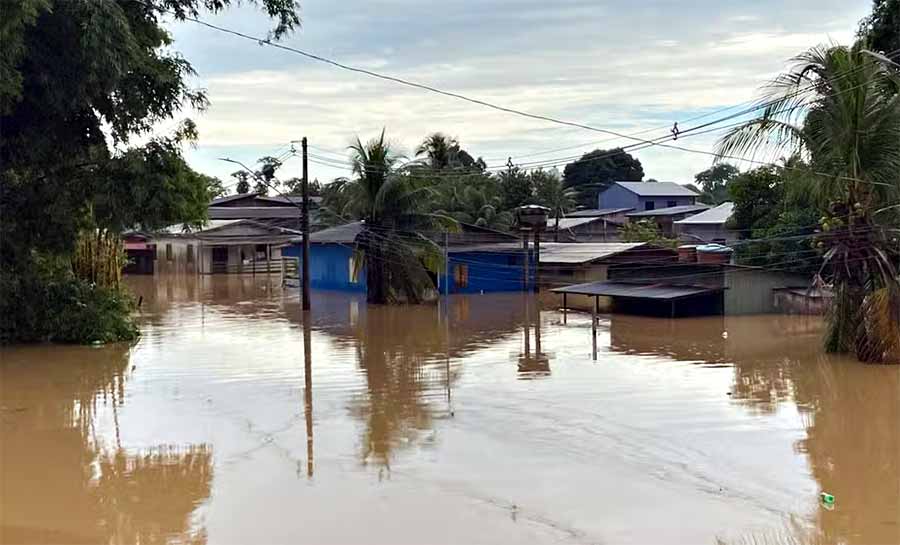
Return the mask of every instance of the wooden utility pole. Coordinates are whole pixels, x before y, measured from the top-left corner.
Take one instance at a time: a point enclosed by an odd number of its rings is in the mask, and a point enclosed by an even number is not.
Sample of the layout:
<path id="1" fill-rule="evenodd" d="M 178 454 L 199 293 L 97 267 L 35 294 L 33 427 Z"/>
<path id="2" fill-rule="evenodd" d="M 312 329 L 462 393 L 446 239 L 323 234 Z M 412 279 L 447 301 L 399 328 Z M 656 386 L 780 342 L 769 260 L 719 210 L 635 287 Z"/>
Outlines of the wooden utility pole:
<path id="1" fill-rule="evenodd" d="M 310 265 L 309 261 L 310 247 L 309 200 L 308 165 L 307 138 L 303 137 L 301 141 L 302 155 L 302 217 L 301 219 L 303 239 L 302 256 L 302 310 L 306 311 L 310 310 Z"/>

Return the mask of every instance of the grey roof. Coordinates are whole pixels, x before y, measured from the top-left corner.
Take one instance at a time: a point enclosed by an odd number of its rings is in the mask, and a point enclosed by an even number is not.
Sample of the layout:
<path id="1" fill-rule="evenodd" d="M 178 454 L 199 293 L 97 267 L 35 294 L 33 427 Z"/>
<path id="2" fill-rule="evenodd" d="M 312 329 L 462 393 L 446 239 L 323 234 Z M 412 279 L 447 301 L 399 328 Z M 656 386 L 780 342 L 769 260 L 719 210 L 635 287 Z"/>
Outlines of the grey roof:
<path id="1" fill-rule="evenodd" d="M 627 212 L 633 210 L 632 208 L 607 208 L 605 209 L 586 209 L 573 212 L 566 214 L 566 217 L 570 218 L 583 217 L 599 217 Z"/>
<path id="2" fill-rule="evenodd" d="M 284 204 L 294 204 L 298 205 L 302 204 L 302 196 L 296 195 L 280 195 L 272 196 L 255 193 L 251 193 L 238 194 L 225 196 L 213 199 L 209 204 L 210 207 L 215 207 L 233 201 L 250 198 L 266 201 Z M 310 196 L 311 203 L 319 204 L 323 198 L 317 196 Z"/>
<path id="3" fill-rule="evenodd" d="M 682 224 L 724 224 L 731 216 L 735 205 L 731 202 L 725 202 L 715 207 L 681 220 L 676 221 L 673 223 Z"/>
<path id="4" fill-rule="evenodd" d="M 234 219 L 289 218 L 300 218 L 302 214 L 300 209 L 293 207 L 282 207 L 265 206 L 261 207 L 209 207 L 208 214 L 211 219 Z"/>
<path id="5" fill-rule="evenodd" d="M 698 205 L 683 205 L 679 206 L 662 208 L 653 210 L 647 210 L 638 212 L 634 212 L 626 214 L 627 217 L 646 217 L 667 216 L 671 216 L 683 214 L 695 214 L 709 209 L 709 205 L 696 204 Z"/>
<path id="6" fill-rule="evenodd" d="M 542 242 L 540 246 L 540 264 L 583 264 L 607 258 L 635 248 L 644 246 L 648 243 L 558 243 Z M 494 244 L 476 244 L 451 248 L 451 253 L 483 252 L 488 253 L 515 253 L 523 251 L 521 243 L 496 243 Z"/>
<path id="7" fill-rule="evenodd" d="M 604 296 L 662 300 L 668 301 L 685 298 L 699 296 L 722 291 L 724 288 L 712 288 L 700 286 L 681 286 L 662 284 L 638 284 L 622 282 L 593 282 L 552 289 L 551 291 L 558 293 L 569 293 L 593 296 Z"/>
<path id="8" fill-rule="evenodd" d="M 696 197 L 697 193 L 686 187 L 677 183 L 671 182 L 634 182 L 618 181 L 614 183 L 640 196 L 647 197 Z"/>
<path id="9" fill-rule="evenodd" d="M 310 236 L 310 243 L 325 243 L 348 244 L 355 243 L 357 236 L 363 231 L 363 223 L 358 221 L 314 232 Z M 295 240 L 295 242 L 302 242 L 302 238 Z"/>
<path id="10" fill-rule="evenodd" d="M 577 227 L 595 222 L 600 222 L 605 221 L 616 226 L 622 222 L 601 217 L 575 217 L 573 218 L 561 218 L 559 221 L 559 229 L 560 231 Z M 556 231 L 556 219 L 550 219 L 547 224 L 546 231 Z"/>

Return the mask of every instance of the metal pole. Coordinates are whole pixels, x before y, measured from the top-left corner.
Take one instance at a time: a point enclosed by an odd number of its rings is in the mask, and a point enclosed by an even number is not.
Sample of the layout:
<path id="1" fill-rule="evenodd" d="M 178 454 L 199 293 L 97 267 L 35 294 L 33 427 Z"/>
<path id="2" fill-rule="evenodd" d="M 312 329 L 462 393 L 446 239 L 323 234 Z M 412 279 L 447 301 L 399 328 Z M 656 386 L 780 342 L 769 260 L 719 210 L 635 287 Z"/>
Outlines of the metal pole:
<path id="1" fill-rule="evenodd" d="M 539 228 L 534 230 L 535 268 L 535 272 L 534 276 L 535 280 L 533 289 L 534 293 L 540 293 L 540 232 Z"/>
<path id="2" fill-rule="evenodd" d="M 302 320 L 304 347 L 304 379 L 305 383 L 304 394 L 304 412 L 307 440 L 307 477 L 312 478 L 314 470 L 313 441 L 313 423 L 312 382 L 311 335 L 310 312 L 303 312 Z"/>
<path id="3" fill-rule="evenodd" d="M 592 307 L 592 359 L 595 360 L 597 359 L 597 306 L 595 303 Z M 596 303 L 596 296 L 595 301 Z"/>
<path id="4" fill-rule="evenodd" d="M 444 238 L 444 255 L 445 259 L 444 282 L 444 293 L 448 298 L 450 293 L 449 286 L 450 286 L 449 277 L 450 266 L 449 261 L 449 233 L 445 231 Z M 445 305 L 449 303 L 449 299 L 445 300 Z"/>
<path id="5" fill-rule="evenodd" d="M 524 230 L 523 243 L 523 291 L 527 292 L 529 288 L 528 289 L 529 268 L 530 264 L 529 263 L 528 232 Z"/>
<path id="6" fill-rule="evenodd" d="M 567 293 L 563 292 L 562 296 L 563 324 L 567 324 Z"/>
<path id="7" fill-rule="evenodd" d="M 309 202 L 308 166 L 307 147 L 307 138 L 303 137 L 301 141 L 302 153 L 302 229 L 303 237 L 302 260 L 302 310 L 306 311 L 310 310 L 310 276 L 309 272 L 310 268 L 309 257 L 310 249 Z"/>

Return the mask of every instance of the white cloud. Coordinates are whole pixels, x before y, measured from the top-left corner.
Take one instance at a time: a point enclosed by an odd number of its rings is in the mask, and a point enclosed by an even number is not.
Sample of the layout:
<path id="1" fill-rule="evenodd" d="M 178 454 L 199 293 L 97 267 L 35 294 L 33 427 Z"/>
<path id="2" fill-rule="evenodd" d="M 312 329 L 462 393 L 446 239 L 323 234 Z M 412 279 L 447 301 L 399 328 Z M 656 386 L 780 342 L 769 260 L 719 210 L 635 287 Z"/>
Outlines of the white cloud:
<path id="1" fill-rule="evenodd" d="M 527 0 L 497 6 L 472 2 L 451 7 L 410 0 L 381 5 L 376 13 L 365 4 L 352 0 L 340 3 L 304 2 L 304 29 L 285 42 L 363 68 L 380 71 L 518 109 L 629 133 L 659 127 L 641 137 L 664 135 L 673 121 L 752 99 L 759 87 L 783 68 L 787 59 L 807 48 L 832 39 L 847 42 L 868 6 L 863 0 L 852 6 L 838 0 L 803 0 L 784 5 L 771 1 L 757 7 L 761 15 L 729 12 L 710 0 L 688 7 L 648 1 L 637 8 L 625 2 L 609 2 L 599 11 L 592 2 L 552 3 Z M 526 155 L 544 150 L 606 140 L 604 135 L 515 116 L 457 100 L 352 73 L 188 25 L 176 27 L 176 43 L 197 68 L 213 102 L 210 110 L 197 119 L 201 134 L 201 147 L 189 155 L 198 167 L 222 176 L 231 170 L 210 160 L 217 150 L 259 152 L 305 135 L 319 146 L 342 151 L 357 132 L 364 140 L 386 126 L 389 134 L 409 150 L 426 134 L 438 130 L 458 136 L 471 152 L 491 158 Z M 637 153 L 650 177 L 686 181 L 709 164 L 709 157 L 655 148 Z M 242 12 L 215 19 L 221 24 L 257 34 L 265 33 L 267 22 Z M 684 145 L 710 151 L 715 137 L 684 140 Z M 535 159 L 569 156 L 592 148 L 587 146 Z M 610 147 L 630 143 L 619 139 L 596 145 Z M 322 168 L 324 178 L 337 172 Z"/>

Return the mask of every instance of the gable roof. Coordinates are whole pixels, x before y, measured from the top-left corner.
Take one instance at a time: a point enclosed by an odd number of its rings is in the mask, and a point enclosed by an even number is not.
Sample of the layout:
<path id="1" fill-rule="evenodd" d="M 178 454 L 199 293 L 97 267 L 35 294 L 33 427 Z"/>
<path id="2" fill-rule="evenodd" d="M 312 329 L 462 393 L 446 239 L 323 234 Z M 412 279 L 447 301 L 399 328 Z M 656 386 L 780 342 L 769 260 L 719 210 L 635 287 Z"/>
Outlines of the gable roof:
<path id="1" fill-rule="evenodd" d="M 732 215 L 734 207 L 734 203 L 730 202 L 725 202 L 715 207 L 681 220 L 676 221 L 673 223 L 682 224 L 724 224 Z"/>
<path id="2" fill-rule="evenodd" d="M 623 221 L 610 219 L 600 216 L 589 216 L 587 217 L 573 217 L 561 218 L 559 221 L 559 230 L 561 231 L 596 222 L 605 222 L 611 225 L 621 225 Z M 544 232 L 552 232 L 556 231 L 556 219 L 549 219 Z"/>
<path id="3" fill-rule="evenodd" d="M 672 182 L 636 182 L 618 181 L 613 183 L 641 197 L 697 197 L 697 193 L 682 185 Z"/>
<path id="4" fill-rule="evenodd" d="M 355 243 L 357 237 L 363 230 L 363 221 L 357 221 L 346 224 L 337 226 L 314 232 L 310 234 L 310 243 L 324 243 L 351 244 Z M 302 237 L 294 240 L 294 242 L 302 242 Z"/>
<path id="5" fill-rule="evenodd" d="M 603 209 L 588 209 L 580 210 L 566 214 L 566 218 L 595 217 L 600 217 L 617 214 L 633 210 L 633 208 L 607 208 Z"/>
<path id="6" fill-rule="evenodd" d="M 250 199 L 253 201 L 260 201 L 283 205 L 288 205 L 292 207 L 302 205 L 302 196 L 296 195 L 282 195 L 270 196 L 249 192 L 249 193 L 230 195 L 213 199 L 208 206 L 211 207 L 217 207 L 245 199 Z M 310 203 L 316 205 L 321 202 L 322 198 L 317 196 L 310 196 Z"/>
<path id="7" fill-rule="evenodd" d="M 711 206 L 700 204 L 695 205 L 684 205 L 629 213 L 625 216 L 632 218 L 667 216 L 673 216 L 683 214 L 694 214 L 705 211 Z"/>

